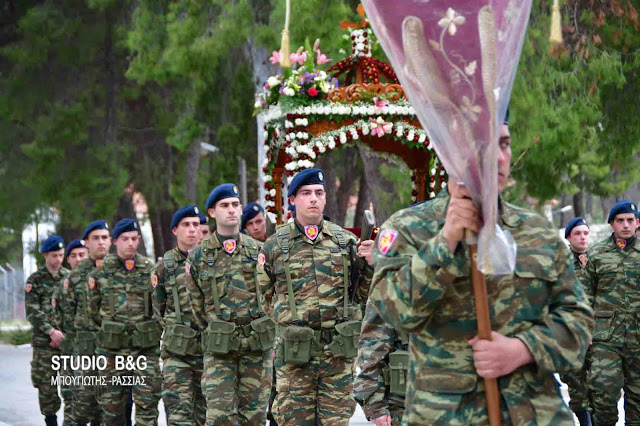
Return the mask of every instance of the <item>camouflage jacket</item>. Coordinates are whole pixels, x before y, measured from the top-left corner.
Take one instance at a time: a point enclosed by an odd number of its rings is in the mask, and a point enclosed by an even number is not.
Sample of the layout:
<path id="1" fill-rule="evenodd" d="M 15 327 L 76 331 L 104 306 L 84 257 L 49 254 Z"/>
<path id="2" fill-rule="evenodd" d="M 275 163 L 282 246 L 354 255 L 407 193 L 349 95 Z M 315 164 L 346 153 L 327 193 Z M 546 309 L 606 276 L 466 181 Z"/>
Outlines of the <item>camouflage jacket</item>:
<path id="1" fill-rule="evenodd" d="M 631 246 L 621 250 L 617 245 L 614 235 L 594 245 L 589 252 L 589 259 L 586 270 L 588 281 L 586 285 L 596 317 L 596 323 L 593 341 L 605 341 L 617 346 L 628 345 L 640 345 L 640 240 L 634 236 L 630 242 Z"/>
<path id="2" fill-rule="evenodd" d="M 256 291 L 256 265 L 259 248 L 258 242 L 246 234 L 238 234 L 237 239 L 229 238 L 237 243 L 231 254 L 224 250 L 217 233 L 215 231 L 211 236 L 204 239 L 191 253 L 188 258 L 186 267 L 185 280 L 190 299 L 193 317 L 198 325 L 202 330 L 206 329 L 208 322 L 215 320 L 216 316 L 213 290 L 217 292 L 220 304 L 220 320 L 229 321 L 241 326 L 249 324 L 252 320 L 260 317 L 264 313 L 259 309 Z"/>
<path id="3" fill-rule="evenodd" d="M 588 296 L 587 284 L 588 282 L 588 276 L 586 272 L 586 267 L 588 256 L 586 253 L 582 253 L 582 254 L 572 251 L 574 268 L 578 279 L 583 287 Z M 584 259 L 584 261 L 580 259 Z"/>
<path id="4" fill-rule="evenodd" d="M 292 321 L 285 270 L 285 256 L 278 240 L 279 232 L 289 233 L 289 264 L 297 314 L 300 322 L 317 330 L 324 328 L 331 328 L 344 319 L 344 261 L 339 244 L 335 240 L 335 230 L 341 229 L 350 253 L 355 251 L 350 249 L 355 246 L 356 238 L 353 234 L 328 221 L 324 221 L 315 240 L 310 239 L 296 222 L 291 222 L 280 227 L 276 233 L 267 239 L 261 252 L 258 264 L 258 276 L 261 296 L 265 310 L 278 325 L 290 325 Z M 372 268 L 366 266 L 364 284 L 359 286 L 349 306 L 348 313 L 352 319 L 358 319 L 362 317 L 359 301 L 366 300 L 371 280 Z M 347 259 L 347 275 L 355 260 L 352 254 Z"/>
<path id="5" fill-rule="evenodd" d="M 477 334 L 476 315 L 470 275 L 468 251 L 462 242 L 452 254 L 442 232 L 450 197 L 444 189 L 434 200 L 396 213 L 381 228 L 374 251 L 375 269 L 370 297 L 375 308 L 390 325 L 410 333 L 410 366 L 405 417 L 409 424 L 424 421 L 419 414 L 420 401 L 428 399 L 431 392 L 443 392 L 460 404 L 463 393 L 484 392 L 483 382 L 479 380 L 474 367 L 472 348 L 467 342 Z M 539 215 L 500 201 L 500 227 L 511 233 L 517 245 L 517 257 L 514 275 L 486 276 L 492 330 L 507 336 L 519 338 L 528 348 L 536 361 L 498 379 L 501 393 L 512 419 L 525 414 L 538 424 L 550 424 L 559 419 L 570 421 L 570 414 L 561 397 L 553 373 L 579 369 L 583 363 L 593 325 L 593 316 L 582 287 L 576 284 L 576 276 L 568 249 L 548 222 Z"/>
<path id="6" fill-rule="evenodd" d="M 368 301 L 364 315 L 359 342 L 359 352 L 356 365 L 360 369 L 354 380 L 353 389 L 354 399 L 361 405 L 366 416 L 369 420 L 391 414 L 389 410 L 390 405 L 404 407 L 404 398 L 389 395 L 387 386 L 384 378 L 383 369 L 388 366 L 388 355 L 400 348 L 405 349 L 406 342 L 403 342 L 397 331 L 387 325 Z"/>
<path id="7" fill-rule="evenodd" d="M 110 254 L 105 257 L 103 264 L 95 268 L 88 276 L 88 297 L 89 315 L 99 329 L 103 319 L 124 323 L 131 326 L 139 322 L 151 320 L 152 316 L 150 274 L 153 261 L 137 253 L 134 259 L 134 264 L 131 270 L 127 270 L 125 261 L 115 254 Z"/>
<path id="8" fill-rule="evenodd" d="M 54 329 L 63 331 L 62 314 L 59 308 L 56 296 L 57 289 L 61 281 L 65 278 L 69 271 L 65 268 L 61 268 L 57 276 L 54 277 L 45 266 L 41 266 L 38 270 L 28 277 L 25 287 L 25 302 L 26 316 L 32 326 L 32 347 L 48 347 L 50 343 L 49 333 Z"/>
<path id="9" fill-rule="evenodd" d="M 96 324 L 91 320 L 88 309 L 88 275 L 95 270 L 97 264 L 103 263 L 92 259 L 88 258 L 80 262 L 75 270 L 73 270 L 69 277 L 69 285 L 67 293 L 69 315 L 73 314 L 74 322 L 74 327 L 76 331 L 97 331 Z"/>

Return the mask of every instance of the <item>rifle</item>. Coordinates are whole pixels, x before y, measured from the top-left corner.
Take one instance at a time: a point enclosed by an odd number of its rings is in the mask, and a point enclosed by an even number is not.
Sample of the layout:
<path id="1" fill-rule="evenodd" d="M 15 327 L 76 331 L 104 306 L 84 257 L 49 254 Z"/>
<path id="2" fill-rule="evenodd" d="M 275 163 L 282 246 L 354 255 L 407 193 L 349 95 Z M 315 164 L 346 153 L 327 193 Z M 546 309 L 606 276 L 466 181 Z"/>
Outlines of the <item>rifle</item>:
<path id="1" fill-rule="evenodd" d="M 275 233 L 277 227 L 276 223 L 268 213 L 265 213 L 266 227 L 266 238 L 268 238 Z"/>
<path id="2" fill-rule="evenodd" d="M 355 267 L 350 271 L 352 287 L 351 291 L 352 299 L 355 295 L 357 290 L 364 278 L 364 271 L 367 264 L 365 258 L 357 256 L 356 249 L 353 245 L 353 252 L 352 258 L 355 262 Z M 366 209 L 363 213 L 363 220 L 361 228 L 361 233 L 360 242 L 371 239 L 376 224 L 375 222 L 375 218 L 372 211 Z"/>

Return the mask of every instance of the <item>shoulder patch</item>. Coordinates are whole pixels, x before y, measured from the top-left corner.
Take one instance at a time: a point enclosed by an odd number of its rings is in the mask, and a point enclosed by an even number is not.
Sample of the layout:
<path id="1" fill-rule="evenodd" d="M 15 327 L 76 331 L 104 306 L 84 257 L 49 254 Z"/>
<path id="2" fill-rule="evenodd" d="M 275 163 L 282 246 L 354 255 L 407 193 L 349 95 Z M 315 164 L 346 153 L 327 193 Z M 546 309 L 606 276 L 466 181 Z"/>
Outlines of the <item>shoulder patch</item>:
<path id="1" fill-rule="evenodd" d="M 64 278 L 63 286 L 65 290 L 68 290 L 69 284 L 69 280 L 67 277 L 65 280 Z"/>
<path id="2" fill-rule="evenodd" d="M 91 277 L 89 277 L 88 282 L 88 286 L 90 290 L 93 290 L 95 287 L 95 278 Z"/>
<path id="3" fill-rule="evenodd" d="M 389 251 L 398 235 L 397 231 L 390 229 L 384 229 L 380 234 L 378 241 L 378 249 L 382 255 L 386 255 Z"/>
<path id="4" fill-rule="evenodd" d="M 26 293 L 30 293 L 33 287 L 31 283 L 26 283 L 25 285 L 25 289 Z"/>

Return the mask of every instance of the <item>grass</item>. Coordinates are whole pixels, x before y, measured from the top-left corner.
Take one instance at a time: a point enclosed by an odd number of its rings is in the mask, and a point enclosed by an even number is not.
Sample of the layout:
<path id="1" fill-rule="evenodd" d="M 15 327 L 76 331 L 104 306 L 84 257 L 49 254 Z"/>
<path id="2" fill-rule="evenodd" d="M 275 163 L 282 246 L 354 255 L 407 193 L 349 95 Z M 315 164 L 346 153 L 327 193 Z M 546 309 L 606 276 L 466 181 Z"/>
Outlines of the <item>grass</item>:
<path id="1" fill-rule="evenodd" d="M 20 345 L 32 342 L 31 341 L 31 335 L 32 333 L 30 329 L 27 330 L 20 329 L 16 330 L 6 331 L 0 330 L 0 342 L 5 344 Z"/>

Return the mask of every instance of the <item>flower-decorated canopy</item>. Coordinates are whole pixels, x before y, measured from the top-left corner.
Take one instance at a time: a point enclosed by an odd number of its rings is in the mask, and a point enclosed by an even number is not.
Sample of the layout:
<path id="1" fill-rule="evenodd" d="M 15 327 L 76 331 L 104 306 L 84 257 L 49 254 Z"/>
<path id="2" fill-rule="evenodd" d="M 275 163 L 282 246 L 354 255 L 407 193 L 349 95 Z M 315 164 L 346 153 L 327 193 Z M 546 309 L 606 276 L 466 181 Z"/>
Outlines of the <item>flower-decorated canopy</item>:
<path id="1" fill-rule="evenodd" d="M 282 193 L 284 183 L 290 181 L 295 173 L 313 166 L 319 156 L 345 144 L 364 143 L 376 151 L 397 155 L 412 169 L 413 201 L 423 201 L 434 197 L 444 184 L 445 173 L 425 132 L 418 121 L 413 107 L 409 104 L 392 68 L 385 62 L 372 58 L 373 34 L 360 6 L 361 23 L 342 23 L 341 27 L 348 30 L 352 46 L 351 56 L 331 66 L 326 72 L 316 68 L 330 61 L 320 50 L 319 43 L 290 55 L 291 62 L 299 66 L 294 70 L 285 69 L 284 75 L 270 77 L 256 100 L 255 111 L 264 115 L 264 159 L 261 165 L 266 193 L 265 207 L 282 219 L 281 213 L 286 209 Z M 272 63 L 280 62 L 279 52 L 273 52 Z M 346 84 L 340 88 L 339 78 Z"/>

